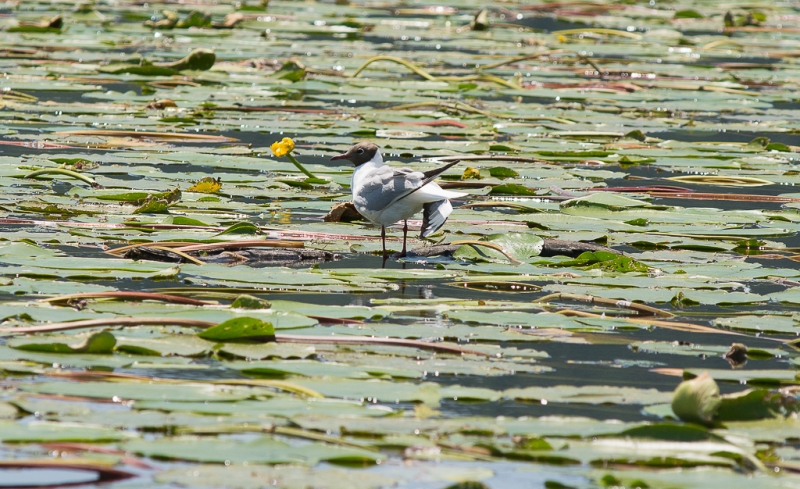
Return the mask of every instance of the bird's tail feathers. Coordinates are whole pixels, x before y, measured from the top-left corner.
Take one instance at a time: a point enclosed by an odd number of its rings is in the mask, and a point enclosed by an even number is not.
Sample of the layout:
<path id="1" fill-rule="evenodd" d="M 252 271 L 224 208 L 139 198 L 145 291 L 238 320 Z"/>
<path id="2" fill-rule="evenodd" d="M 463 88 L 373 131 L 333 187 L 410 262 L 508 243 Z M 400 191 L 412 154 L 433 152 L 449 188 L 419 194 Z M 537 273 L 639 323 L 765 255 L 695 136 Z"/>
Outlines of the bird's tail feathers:
<path id="1" fill-rule="evenodd" d="M 443 190 L 442 188 L 441 193 L 448 199 L 455 199 L 467 196 L 470 194 L 465 193 L 449 191 L 450 190 Z"/>
<path id="2" fill-rule="evenodd" d="M 453 209 L 453 207 L 447 199 L 428 203 L 423 205 L 423 221 L 421 229 L 420 237 L 424 238 L 432 234 L 442 227 Z"/>

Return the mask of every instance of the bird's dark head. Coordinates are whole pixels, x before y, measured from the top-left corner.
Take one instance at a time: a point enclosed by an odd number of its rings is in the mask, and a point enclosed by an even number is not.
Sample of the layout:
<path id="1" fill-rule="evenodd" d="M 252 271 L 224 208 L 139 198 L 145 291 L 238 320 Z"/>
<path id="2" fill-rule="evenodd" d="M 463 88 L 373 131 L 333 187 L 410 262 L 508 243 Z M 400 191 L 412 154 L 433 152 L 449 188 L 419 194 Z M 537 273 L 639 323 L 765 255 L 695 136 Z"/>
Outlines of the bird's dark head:
<path id="1" fill-rule="evenodd" d="M 357 167 L 372 160 L 379 151 L 378 146 L 370 142 L 360 142 L 353 146 L 345 153 L 330 158 L 331 161 L 336 160 L 348 160 Z"/>

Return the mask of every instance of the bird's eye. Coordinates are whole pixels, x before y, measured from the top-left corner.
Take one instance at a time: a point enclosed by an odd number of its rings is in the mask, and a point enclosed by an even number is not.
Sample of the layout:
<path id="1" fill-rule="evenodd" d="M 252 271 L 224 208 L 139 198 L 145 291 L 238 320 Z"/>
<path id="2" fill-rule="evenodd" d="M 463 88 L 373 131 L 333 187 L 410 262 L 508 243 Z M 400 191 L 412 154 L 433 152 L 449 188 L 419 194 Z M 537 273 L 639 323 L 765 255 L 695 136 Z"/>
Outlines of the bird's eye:
<path id="1" fill-rule="evenodd" d="M 363 148 L 359 148 L 358 151 L 359 154 L 363 154 L 364 153 L 364 149 Z"/>

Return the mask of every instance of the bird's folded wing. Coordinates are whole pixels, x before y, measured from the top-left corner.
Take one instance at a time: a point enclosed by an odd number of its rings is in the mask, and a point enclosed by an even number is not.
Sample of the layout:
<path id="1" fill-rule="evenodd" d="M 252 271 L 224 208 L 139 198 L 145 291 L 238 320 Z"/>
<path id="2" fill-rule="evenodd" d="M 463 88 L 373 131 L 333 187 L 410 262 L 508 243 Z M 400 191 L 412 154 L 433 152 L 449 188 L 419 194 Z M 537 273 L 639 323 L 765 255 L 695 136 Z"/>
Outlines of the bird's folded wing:
<path id="1" fill-rule="evenodd" d="M 438 177 L 442 173 L 451 167 L 460 162 L 460 160 L 456 160 L 438 168 L 422 172 L 423 178 L 419 185 L 403 195 L 399 196 L 394 202 L 395 202 L 407 197 L 412 194 L 424 187 Z"/>
<path id="2" fill-rule="evenodd" d="M 405 168 L 393 168 L 386 166 L 380 167 L 370 179 L 364 184 L 361 195 L 363 199 L 362 205 L 372 211 L 381 211 L 416 192 L 430 183 L 443 172 L 460 161 L 453 161 L 439 168 L 424 172 L 420 172 Z"/>
<path id="3" fill-rule="evenodd" d="M 364 182 L 355 200 L 361 200 L 361 206 L 371 211 L 379 212 L 383 210 L 404 196 L 412 192 L 419 187 L 424 178 L 423 174 L 407 168 L 396 169 L 386 166 L 382 166 Z"/>

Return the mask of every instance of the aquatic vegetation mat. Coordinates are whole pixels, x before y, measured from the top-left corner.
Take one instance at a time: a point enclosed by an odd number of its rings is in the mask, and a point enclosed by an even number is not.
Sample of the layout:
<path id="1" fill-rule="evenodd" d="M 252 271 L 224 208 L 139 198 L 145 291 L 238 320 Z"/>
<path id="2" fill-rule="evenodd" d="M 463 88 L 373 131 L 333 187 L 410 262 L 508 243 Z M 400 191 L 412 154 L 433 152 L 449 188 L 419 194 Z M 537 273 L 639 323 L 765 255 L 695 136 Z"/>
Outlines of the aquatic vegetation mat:
<path id="1" fill-rule="evenodd" d="M 8 2 L 0 5 L 0 347 L 0 487 L 283 487 L 287 488 L 648 487 L 790 488 L 800 486 L 800 275 L 798 138 L 800 11 L 793 4 L 694 2 L 417 2 L 248 0 L 240 2 Z M 328 161 L 360 140 L 374 141 L 391 164 L 426 171 L 460 159 L 439 178 L 440 186 L 463 193 L 444 228 L 425 240 L 416 239 L 421 221 L 410 220 L 409 256 L 382 261 L 380 232 L 349 207 L 351 165 Z M 389 229 L 388 249 L 401 248 L 401 225 Z"/>

